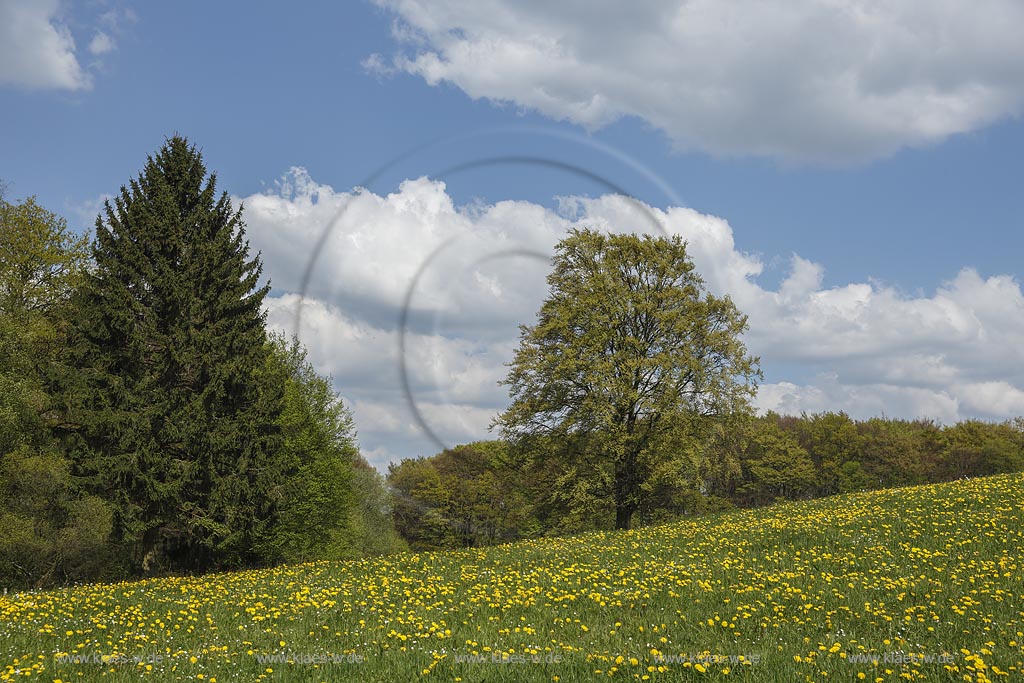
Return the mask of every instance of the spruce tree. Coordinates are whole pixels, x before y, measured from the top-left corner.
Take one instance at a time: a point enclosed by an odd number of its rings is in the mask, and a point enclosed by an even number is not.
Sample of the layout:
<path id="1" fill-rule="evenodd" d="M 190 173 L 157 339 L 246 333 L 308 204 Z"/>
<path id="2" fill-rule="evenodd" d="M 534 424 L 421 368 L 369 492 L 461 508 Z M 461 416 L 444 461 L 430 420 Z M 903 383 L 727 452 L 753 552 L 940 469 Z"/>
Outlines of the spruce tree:
<path id="1" fill-rule="evenodd" d="M 258 254 L 250 259 L 240 208 L 234 209 L 227 193 L 216 196 L 216 176 L 208 176 L 199 151 L 180 136 L 174 136 L 147 162 L 142 173 L 109 202 L 97 219 L 93 256 L 95 265 L 75 298 L 74 371 L 64 378 L 67 416 L 63 427 L 78 475 L 115 506 L 115 537 L 131 570 L 199 571 L 256 564 L 253 542 L 275 524 L 275 490 L 282 475 L 274 460 L 281 443 L 276 424 L 281 410 L 283 382 L 267 372 L 267 341 L 262 303 L 270 285 L 258 286 L 262 268 Z"/>

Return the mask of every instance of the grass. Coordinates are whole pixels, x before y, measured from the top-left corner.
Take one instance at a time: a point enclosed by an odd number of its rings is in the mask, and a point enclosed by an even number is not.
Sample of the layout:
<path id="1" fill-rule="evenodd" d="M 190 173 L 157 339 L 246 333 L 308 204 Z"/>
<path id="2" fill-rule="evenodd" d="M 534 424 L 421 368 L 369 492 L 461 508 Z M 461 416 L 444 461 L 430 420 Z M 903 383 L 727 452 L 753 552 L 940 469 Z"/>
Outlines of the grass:
<path id="1" fill-rule="evenodd" d="M 351 562 L 311 564 L 192 578 L 169 578 L 0 597 L 0 681 L 205 681 L 412 681 L 420 678 L 450 681 L 709 680 L 778 681 L 979 681 L 1024 679 L 1024 591 L 1021 560 L 1024 475 L 1017 474 L 798 502 L 631 531 L 539 540 L 486 549 L 401 555 Z"/>

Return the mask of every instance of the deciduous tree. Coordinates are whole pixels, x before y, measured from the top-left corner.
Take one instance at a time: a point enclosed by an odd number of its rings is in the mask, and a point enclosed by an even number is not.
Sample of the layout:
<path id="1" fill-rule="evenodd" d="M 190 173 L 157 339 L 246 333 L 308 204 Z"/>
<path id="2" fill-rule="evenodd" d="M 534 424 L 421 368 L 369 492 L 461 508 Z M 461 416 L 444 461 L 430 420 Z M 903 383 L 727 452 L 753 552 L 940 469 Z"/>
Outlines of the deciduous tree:
<path id="1" fill-rule="evenodd" d="M 514 446 L 530 450 L 530 442 L 548 444 L 543 457 L 560 458 L 565 472 L 577 471 L 584 480 L 578 488 L 614 507 L 616 528 L 628 528 L 645 495 L 645 483 L 666 459 L 678 458 L 700 422 L 746 410 L 760 374 L 757 359 L 749 355 L 741 339 L 748 322 L 729 298 L 709 294 L 680 238 L 598 233 L 592 230 L 575 230 L 558 245 L 548 282 L 550 291 L 534 325 L 521 327 L 520 343 L 505 383 L 510 387 L 511 405 L 495 422 Z"/>
<path id="2" fill-rule="evenodd" d="M 23 587 L 41 587 L 67 580 L 94 578 L 103 569 L 106 546 L 111 527 L 111 509 L 99 497 L 83 495 L 70 476 L 70 465 L 55 443 L 48 424 L 52 397 L 46 390 L 46 378 L 59 370 L 64 353 L 66 304 L 88 263 L 87 238 L 71 232 L 63 218 L 39 205 L 33 196 L 18 203 L 6 202 L 0 184 L 0 584 Z"/>

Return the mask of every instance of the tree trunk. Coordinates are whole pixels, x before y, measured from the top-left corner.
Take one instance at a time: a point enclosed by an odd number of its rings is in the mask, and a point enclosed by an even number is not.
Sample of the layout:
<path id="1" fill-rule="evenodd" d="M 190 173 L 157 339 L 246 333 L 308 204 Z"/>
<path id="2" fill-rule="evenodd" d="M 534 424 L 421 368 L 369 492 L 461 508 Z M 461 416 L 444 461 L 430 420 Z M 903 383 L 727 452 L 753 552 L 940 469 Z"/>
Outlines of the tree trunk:
<path id="1" fill-rule="evenodd" d="M 633 511 L 632 507 L 620 504 L 617 504 L 616 509 L 616 530 L 629 530 L 630 528 Z"/>
<path id="2" fill-rule="evenodd" d="M 615 488 L 614 497 L 616 509 L 616 529 L 627 530 L 631 527 L 631 519 L 638 506 L 639 484 L 639 475 L 637 471 L 637 458 L 635 452 L 629 452 L 616 468 L 615 477 Z"/>

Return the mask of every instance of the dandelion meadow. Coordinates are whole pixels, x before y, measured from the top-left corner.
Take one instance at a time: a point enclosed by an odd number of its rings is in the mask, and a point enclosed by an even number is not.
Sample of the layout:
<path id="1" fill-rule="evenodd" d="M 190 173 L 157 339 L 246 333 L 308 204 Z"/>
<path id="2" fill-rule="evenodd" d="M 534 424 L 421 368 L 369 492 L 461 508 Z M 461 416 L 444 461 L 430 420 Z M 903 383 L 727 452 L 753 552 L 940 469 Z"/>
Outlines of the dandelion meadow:
<path id="1" fill-rule="evenodd" d="M 705 680 L 784 681 L 976 681 L 1021 680 L 1024 669 L 1024 592 L 1021 561 L 1024 475 L 1016 474 L 790 503 L 623 532 L 597 533 L 480 549 L 284 567 L 192 578 L 171 578 L 13 594 L 0 598 L 0 681 L 222 681 L 404 681 L 422 678 L 449 681 Z"/>

